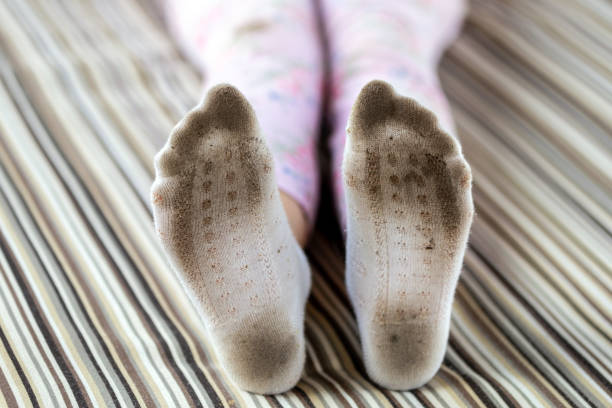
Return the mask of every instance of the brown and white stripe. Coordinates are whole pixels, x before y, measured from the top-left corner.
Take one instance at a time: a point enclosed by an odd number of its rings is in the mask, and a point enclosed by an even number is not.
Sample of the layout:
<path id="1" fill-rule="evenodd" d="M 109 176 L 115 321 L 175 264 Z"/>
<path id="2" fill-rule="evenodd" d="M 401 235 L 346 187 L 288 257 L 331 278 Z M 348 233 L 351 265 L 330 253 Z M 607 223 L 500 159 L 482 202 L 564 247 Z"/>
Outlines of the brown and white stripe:
<path id="1" fill-rule="evenodd" d="M 326 223 L 330 207 L 328 202 L 309 252 L 314 276 L 306 323 L 308 360 L 302 381 L 291 392 L 276 396 L 260 396 L 242 392 L 228 381 L 206 339 L 206 334 L 168 266 L 154 234 L 147 194 L 153 178 L 152 159 L 176 121 L 199 100 L 200 79 L 176 50 L 147 1 L 91 0 L 4 0 L 0 10 L 0 406 L 88 406 L 413 407 L 503 406 L 612 407 L 612 211 L 612 8 L 606 0 L 474 0 L 463 34 L 443 59 L 440 76 L 453 107 L 464 151 L 472 166 L 477 215 L 454 307 L 449 348 L 441 371 L 427 386 L 409 393 L 378 389 L 364 375 L 356 326 L 343 283 L 343 252 Z"/>

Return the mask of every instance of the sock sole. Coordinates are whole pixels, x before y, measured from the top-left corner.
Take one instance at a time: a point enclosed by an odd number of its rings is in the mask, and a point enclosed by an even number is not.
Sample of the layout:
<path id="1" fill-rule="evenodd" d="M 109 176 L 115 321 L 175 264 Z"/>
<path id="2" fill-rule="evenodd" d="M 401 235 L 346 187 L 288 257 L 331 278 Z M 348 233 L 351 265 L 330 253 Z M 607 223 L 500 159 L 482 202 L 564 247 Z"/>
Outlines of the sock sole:
<path id="1" fill-rule="evenodd" d="M 152 199 L 157 231 L 175 269 L 193 303 L 200 312 L 209 330 L 213 344 L 229 376 L 242 388 L 249 391 L 266 394 L 282 392 L 294 386 L 300 377 L 305 358 L 303 331 L 303 303 L 298 295 L 290 305 L 282 302 L 277 272 L 272 256 L 278 251 L 265 240 L 268 229 L 266 215 L 273 201 L 279 199 L 273 176 L 272 157 L 261 137 L 254 112 L 242 94 L 231 85 L 218 85 L 209 91 L 203 104 L 191 111 L 174 129 L 167 144 L 155 158 L 157 177 L 152 189 Z M 290 242 L 277 248 L 289 252 L 297 244 Z M 239 268 L 228 269 L 231 262 L 238 264 Z M 287 270 L 294 271 L 296 265 L 287 265 Z M 247 254 L 254 251 L 257 255 L 249 258 Z"/>
<path id="2" fill-rule="evenodd" d="M 454 138 L 440 130 L 435 116 L 412 99 L 397 95 L 389 85 L 381 81 L 373 81 L 363 88 L 353 107 L 349 124 L 343 171 L 348 207 L 347 264 L 347 284 L 357 313 L 366 368 L 371 379 L 388 388 L 406 390 L 423 385 L 436 373 L 443 359 L 449 332 L 450 312 L 454 290 L 459 274 L 473 212 L 471 193 L 471 173 Z M 372 282 L 365 289 L 363 282 Z M 369 238 L 374 243 L 366 244 Z"/>

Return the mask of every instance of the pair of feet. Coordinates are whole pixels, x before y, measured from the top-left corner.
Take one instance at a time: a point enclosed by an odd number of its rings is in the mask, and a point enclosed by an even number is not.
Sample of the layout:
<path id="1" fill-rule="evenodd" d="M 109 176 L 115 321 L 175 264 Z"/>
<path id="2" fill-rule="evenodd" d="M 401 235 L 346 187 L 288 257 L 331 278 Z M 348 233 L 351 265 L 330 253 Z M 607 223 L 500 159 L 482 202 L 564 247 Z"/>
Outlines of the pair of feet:
<path id="1" fill-rule="evenodd" d="M 155 162 L 157 176 L 152 189 L 155 225 L 168 257 L 206 324 L 214 346 L 229 375 L 241 388 L 258 393 L 278 393 L 289 389 L 299 381 L 305 359 L 304 310 L 310 287 L 310 269 L 304 254 L 292 234 L 274 180 L 272 158 L 260 134 L 254 111 L 239 91 L 227 84 L 212 88 L 201 106 L 196 107 L 177 125 Z M 347 285 L 358 321 L 366 370 L 373 381 L 392 389 L 411 389 L 426 383 L 438 369 L 443 358 L 449 330 L 451 305 L 472 219 L 471 174 L 456 140 L 439 129 L 435 116 L 410 99 L 399 96 L 384 82 L 374 81 L 363 87 L 350 116 L 343 167 L 347 206 Z"/>

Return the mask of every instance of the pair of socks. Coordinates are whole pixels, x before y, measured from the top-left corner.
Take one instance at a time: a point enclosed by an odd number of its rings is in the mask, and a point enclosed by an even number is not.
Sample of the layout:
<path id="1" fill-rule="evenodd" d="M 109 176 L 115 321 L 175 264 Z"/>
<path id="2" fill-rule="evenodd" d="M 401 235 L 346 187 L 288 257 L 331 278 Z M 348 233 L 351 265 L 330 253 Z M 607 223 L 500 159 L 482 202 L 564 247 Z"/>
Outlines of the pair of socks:
<path id="1" fill-rule="evenodd" d="M 206 98 L 177 125 L 155 160 L 156 177 L 152 190 L 155 225 L 165 251 L 210 333 L 210 338 L 228 374 L 241 388 L 258 393 L 278 393 L 288 390 L 299 381 L 305 359 L 304 308 L 310 287 L 309 264 L 292 234 L 280 200 L 273 156 L 258 124 L 257 115 L 241 92 L 231 85 L 217 85 L 208 92 Z M 366 370 L 372 380 L 389 389 L 412 389 L 425 383 L 435 374 L 442 361 L 448 336 L 452 299 L 460 271 L 473 212 L 470 170 L 454 137 L 442 130 L 435 115 L 412 99 L 397 94 L 389 84 L 375 80 L 364 87 L 356 98 L 349 118 L 342 165 L 342 180 L 345 192 L 347 287 L 357 316 Z"/>

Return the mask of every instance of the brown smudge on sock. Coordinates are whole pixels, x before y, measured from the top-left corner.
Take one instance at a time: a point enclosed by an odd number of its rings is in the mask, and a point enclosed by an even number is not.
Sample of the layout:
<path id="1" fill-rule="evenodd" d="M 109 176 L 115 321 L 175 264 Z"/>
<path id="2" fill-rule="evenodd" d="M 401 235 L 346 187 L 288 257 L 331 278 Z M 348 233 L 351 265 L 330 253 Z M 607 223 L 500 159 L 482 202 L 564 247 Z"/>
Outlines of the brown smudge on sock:
<path id="1" fill-rule="evenodd" d="M 267 311 L 265 309 L 250 317 L 239 324 L 240 329 L 234 331 L 233 335 L 226 338 L 221 348 L 226 362 L 232 368 L 231 372 L 240 379 L 240 383 L 250 390 L 255 391 L 259 389 L 266 388 L 271 384 L 280 382 L 284 383 L 283 378 L 293 371 L 294 365 L 300 362 L 299 354 L 304 352 L 300 346 L 297 330 L 288 330 L 291 326 L 287 318 L 283 316 L 277 311 Z M 288 329 L 279 333 L 280 328 Z"/>
<path id="2" fill-rule="evenodd" d="M 420 214 L 421 220 L 427 225 L 431 225 L 433 220 L 432 221 L 432 217 L 431 212 L 427 211 L 421 211 Z M 427 227 L 428 230 L 431 230 L 431 227 Z"/>
<path id="3" fill-rule="evenodd" d="M 415 167 L 418 166 L 419 162 L 416 154 L 412 153 L 410 153 L 408 157 L 408 161 L 411 165 Z"/>
<path id="4" fill-rule="evenodd" d="M 425 180 L 423 176 L 419 174 L 415 171 L 409 171 L 404 177 L 404 182 L 407 184 L 415 183 L 418 187 L 422 187 L 421 188 L 425 186 Z"/>
<path id="5" fill-rule="evenodd" d="M 372 340 L 373 352 L 377 355 L 376 360 L 380 370 L 384 372 L 391 378 L 405 378 L 407 374 L 413 373 L 433 375 L 437 369 L 439 356 L 435 355 L 436 350 L 444 349 L 443 345 L 447 340 L 438 333 L 439 328 L 428 317 L 428 311 L 421 308 L 412 311 L 406 310 L 402 307 L 394 308 L 390 305 L 389 312 L 384 319 L 384 323 L 378 324 L 369 332 L 373 333 Z"/>
<path id="6" fill-rule="evenodd" d="M 435 187 L 435 193 L 441 213 L 443 225 L 448 233 L 454 231 L 454 227 L 460 222 L 461 211 L 458 201 L 458 194 L 457 187 L 448 168 L 446 161 L 436 154 L 426 153 L 424 163 L 421 168 L 422 174 L 431 180 Z"/>
<path id="7" fill-rule="evenodd" d="M 373 148 L 368 148 L 366 151 L 365 180 L 365 182 L 368 192 L 371 206 L 377 207 L 380 205 L 381 197 L 379 193 L 380 191 L 380 154 Z"/>
<path id="8" fill-rule="evenodd" d="M 243 146 L 247 144 L 249 142 L 245 140 L 243 140 L 240 145 L 239 150 L 240 148 L 240 150 L 239 156 L 241 164 L 242 163 L 253 160 L 252 159 L 252 149 L 245 149 Z"/>
<path id="9" fill-rule="evenodd" d="M 395 109 L 394 116 L 400 118 L 405 126 L 413 131 L 415 135 L 420 138 L 428 138 L 438 127 L 438 121 L 436 116 L 430 111 L 421 106 L 418 102 L 410 98 L 395 96 Z"/>
<path id="10" fill-rule="evenodd" d="M 226 129 L 235 134 L 241 135 L 248 133 L 256 127 L 256 119 L 253 110 L 242 94 L 235 87 L 225 84 L 221 84 L 210 89 L 207 95 L 206 103 L 205 107 L 207 115 L 201 119 L 204 122 L 210 122 L 214 127 Z"/>
<path id="11" fill-rule="evenodd" d="M 193 219 L 194 213 L 192 192 L 195 178 L 196 170 L 194 166 L 189 166 L 174 178 L 166 190 L 165 204 L 173 206 L 167 223 L 167 229 L 164 234 L 160 234 L 162 243 L 166 248 L 169 253 L 173 254 L 174 261 L 179 266 L 179 270 L 183 273 L 182 279 L 193 288 L 203 278 L 195 271 L 199 271 L 195 264 L 196 260 L 193 255 L 195 252 L 195 245 L 193 233 Z"/>
<path id="12" fill-rule="evenodd" d="M 433 238 L 431 238 L 425 246 L 425 249 L 428 250 L 433 250 L 435 247 L 435 243 Z"/>
<path id="13" fill-rule="evenodd" d="M 262 184 L 261 175 L 256 170 L 256 157 L 259 156 L 252 151 L 256 147 L 251 144 L 242 144 L 242 149 L 248 149 L 250 150 L 246 155 L 248 159 L 240 163 L 243 169 L 243 173 L 245 180 L 247 199 L 248 210 L 252 212 L 257 212 L 258 205 L 262 202 L 263 195 L 261 182 Z"/>
<path id="14" fill-rule="evenodd" d="M 211 161 L 209 160 L 205 162 L 203 171 L 205 175 L 210 175 L 214 168 L 214 163 Z"/>
<path id="15" fill-rule="evenodd" d="M 351 113 L 351 125 L 352 131 L 357 138 L 368 138 L 375 127 L 385 122 L 394 113 L 394 91 L 386 82 L 374 80 L 365 85 L 358 96 Z"/>
<path id="16" fill-rule="evenodd" d="M 210 89 L 203 103 L 198 106 L 188 113 L 172 132 L 169 139 L 169 150 L 158 158 L 156 167 L 164 170 L 168 176 L 174 175 L 183 163 L 191 161 L 198 153 L 200 142 L 206 139 L 212 129 L 227 129 L 232 134 L 242 135 L 257 127 L 255 115 L 251 107 L 239 91 L 231 85 L 221 84 Z M 210 174 L 213 170 L 211 160 L 205 164 L 204 174 Z M 231 156 L 231 150 L 227 149 L 224 154 Z"/>

